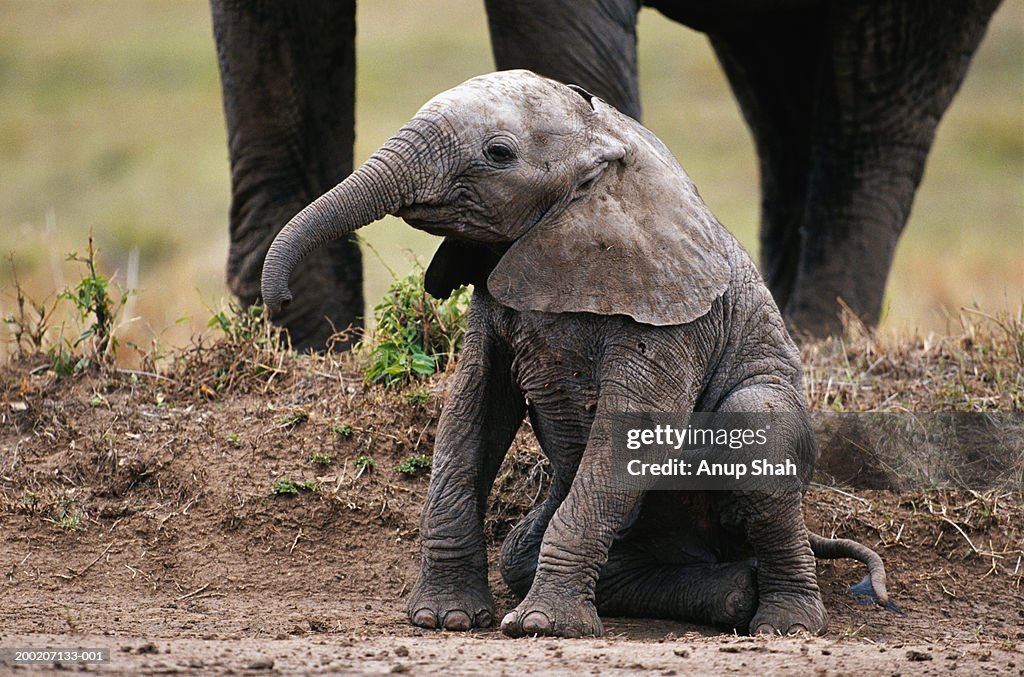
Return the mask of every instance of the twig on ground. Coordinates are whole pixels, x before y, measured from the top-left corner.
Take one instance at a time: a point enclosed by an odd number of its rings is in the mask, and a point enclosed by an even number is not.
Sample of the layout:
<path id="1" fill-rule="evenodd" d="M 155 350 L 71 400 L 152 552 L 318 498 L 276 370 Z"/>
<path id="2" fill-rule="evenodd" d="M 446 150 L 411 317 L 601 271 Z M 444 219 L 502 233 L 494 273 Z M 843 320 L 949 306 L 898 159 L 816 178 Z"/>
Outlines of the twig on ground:
<path id="1" fill-rule="evenodd" d="M 814 482 L 810 482 L 810 487 L 818 489 L 823 489 L 835 492 L 847 497 L 854 499 L 870 507 L 871 503 L 867 500 L 853 494 L 834 487 Z"/>
<path id="2" fill-rule="evenodd" d="M 81 576 L 94 566 L 109 550 L 112 546 L 114 542 L 110 542 L 98 556 L 85 567 L 79 571 L 75 571 L 69 567 L 68 570 L 71 575 L 63 574 L 56 574 L 57 577 L 67 580 L 73 580 L 73 579 Z"/>
<path id="3" fill-rule="evenodd" d="M 176 601 L 181 601 L 192 597 L 201 593 L 211 586 L 212 583 L 208 582 L 208 583 L 193 591 L 189 593 L 183 595 L 176 598 Z"/>

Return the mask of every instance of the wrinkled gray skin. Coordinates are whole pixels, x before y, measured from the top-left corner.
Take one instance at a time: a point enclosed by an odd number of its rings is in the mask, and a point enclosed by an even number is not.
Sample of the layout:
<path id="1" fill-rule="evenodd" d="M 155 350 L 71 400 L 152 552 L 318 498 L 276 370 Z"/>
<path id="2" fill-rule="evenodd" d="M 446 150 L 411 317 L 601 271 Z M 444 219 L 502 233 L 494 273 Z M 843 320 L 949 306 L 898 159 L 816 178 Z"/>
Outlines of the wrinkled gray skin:
<path id="1" fill-rule="evenodd" d="M 461 282 L 475 283 L 464 346 L 439 423 L 430 488 L 422 520 L 422 569 L 407 606 L 413 624 L 460 631 L 493 623 L 495 608 L 488 586 L 483 517 L 492 481 L 526 414 L 554 471 L 550 495 L 511 532 L 503 546 L 500 567 L 506 582 L 523 601 L 501 621 L 504 633 L 589 636 L 603 631 L 598 614 L 671 617 L 760 632 L 823 631 L 827 624 L 798 490 L 762 493 L 630 491 L 611 480 L 609 416 L 618 412 L 795 411 L 794 424 L 771 437 L 793 454 L 808 481 L 816 453 L 804 406 L 800 359 L 777 308 L 750 258 L 703 204 L 689 179 L 665 147 L 648 130 L 596 97 L 526 71 L 508 71 L 475 78 L 434 98 L 358 170 L 291 220 L 270 247 L 262 278 L 262 296 L 276 313 L 291 299 L 287 281 L 301 259 L 313 250 L 389 213 L 446 239 L 426 276 L 431 293 L 442 295 Z M 449 255 L 472 261 L 468 278 L 453 277 L 444 262 Z M 824 556 L 860 554 L 833 541 L 812 538 Z M 884 598 L 884 574 L 876 561 L 876 588 Z"/>
<path id="2" fill-rule="evenodd" d="M 757 149 L 761 180 L 761 270 L 788 322 L 799 331 L 823 336 L 840 328 L 838 296 L 868 324 L 878 320 L 890 265 L 941 117 L 952 100 L 999 0 L 714 0 L 485 0 L 495 61 L 498 69 L 526 68 L 563 82 L 580 84 L 624 112 L 640 120 L 636 22 L 642 3 L 708 36 L 752 132 Z M 268 246 L 283 223 L 351 171 L 355 66 L 355 0 L 301 0 L 257 1 L 211 0 L 229 141 L 232 181 L 228 283 L 246 304 L 258 301 L 260 271 Z M 362 322 L 362 262 L 357 244 L 342 237 L 313 254 L 293 279 L 294 303 L 275 320 L 287 328 L 296 348 L 321 348 L 334 330 Z M 455 258 L 448 264 L 462 269 L 467 263 Z M 684 107 L 687 82 L 679 82 Z"/>

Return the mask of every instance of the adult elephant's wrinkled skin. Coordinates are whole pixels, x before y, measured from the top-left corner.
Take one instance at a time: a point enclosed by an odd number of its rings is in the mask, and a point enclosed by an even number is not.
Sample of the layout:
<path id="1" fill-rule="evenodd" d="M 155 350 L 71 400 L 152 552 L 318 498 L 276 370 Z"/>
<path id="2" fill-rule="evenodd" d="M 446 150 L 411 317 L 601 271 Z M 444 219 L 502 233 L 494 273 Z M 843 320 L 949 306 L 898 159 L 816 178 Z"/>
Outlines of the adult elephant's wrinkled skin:
<path id="1" fill-rule="evenodd" d="M 688 619 L 753 632 L 824 631 L 828 622 L 816 581 L 814 553 L 857 556 L 871 564 L 876 593 L 885 600 L 884 570 L 855 544 L 809 536 L 801 514 L 801 486 L 754 492 L 646 492 L 616 483 L 612 469 L 612 420 L 624 412 L 789 412 L 791 423 L 773 435 L 771 444 L 797 461 L 803 483 L 809 480 L 816 452 L 804 404 L 799 354 L 753 262 L 704 205 L 683 169 L 653 134 L 594 95 L 526 71 L 508 71 L 475 78 L 432 99 L 358 170 L 289 221 L 269 249 L 262 280 L 262 296 L 275 313 L 290 302 L 289 276 L 305 255 L 387 214 L 397 214 L 416 228 L 447 237 L 427 272 L 428 292 L 443 296 L 462 283 L 475 284 L 463 349 L 438 426 L 431 483 L 421 525 L 422 568 L 407 608 L 414 625 L 460 630 L 489 625 L 496 617 L 488 581 L 483 519 L 491 482 L 526 414 L 555 473 L 549 496 L 510 533 L 501 552 L 502 577 L 523 600 L 500 623 L 506 635 L 600 635 L 599 613 Z"/>
<path id="2" fill-rule="evenodd" d="M 878 320 L 889 270 L 938 124 L 958 88 L 999 0 L 755 0 L 647 0 L 485 0 L 495 61 L 498 69 L 527 68 L 565 83 L 581 85 L 636 119 L 641 118 L 636 49 L 636 16 L 643 3 L 708 36 L 755 138 L 761 175 L 761 270 L 789 325 L 797 331 L 822 336 L 839 329 L 842 303 L 870 325 Z M 351 171 L 355 88 L 355 0 L 284 0 L 277 2 L 211 0 L 228 130 L 232 177 L 228 282 L 243 302 L 256 302 L 263 258 L 281 224 Z M 294 276 L 294 303 L 276 320 L 287 327 L 296 348 L 319 348 L 333 330 L 360 323 L 363 312 L 361 259 L 356 243 L 341 238 L 316 253 Z M 686 106 L 687 83 L 681 82 L 681 105 Z"/>

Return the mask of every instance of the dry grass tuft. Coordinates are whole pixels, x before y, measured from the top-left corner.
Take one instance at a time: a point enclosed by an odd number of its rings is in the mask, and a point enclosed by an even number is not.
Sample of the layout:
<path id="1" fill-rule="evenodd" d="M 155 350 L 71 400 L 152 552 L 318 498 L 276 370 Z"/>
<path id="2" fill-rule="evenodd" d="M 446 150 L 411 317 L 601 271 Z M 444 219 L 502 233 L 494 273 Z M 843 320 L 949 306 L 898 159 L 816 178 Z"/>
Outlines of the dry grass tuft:
<path id="1" fill-rule="evenodd" d="M 802 349 L 807 396 L 812 408 L 820 410 L 868 412 L 901 411 L 1024 412 L 1024 309 L 1023 305 L 1015 313 L 987 314 L 975 309 L 962 309 L 953 333 L 947 336 L 903 334 L 883 331 L 873 333 L 857 322 L 848 322 L 846 336 L 804 344 Z"/>

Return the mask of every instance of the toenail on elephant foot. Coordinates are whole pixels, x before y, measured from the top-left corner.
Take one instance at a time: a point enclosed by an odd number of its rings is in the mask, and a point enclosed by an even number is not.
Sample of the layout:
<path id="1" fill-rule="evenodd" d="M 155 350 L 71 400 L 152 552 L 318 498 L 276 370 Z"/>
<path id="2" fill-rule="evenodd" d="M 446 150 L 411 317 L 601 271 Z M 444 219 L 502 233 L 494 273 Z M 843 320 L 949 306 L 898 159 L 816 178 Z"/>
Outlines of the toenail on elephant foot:
<path id="1" fill-rule="evenodd" d="M 748 590 L 734 590 L 726 595 L 724 604 L 725 612 L 724 624 L 740 629 L 746 629 L 757 607 L 757 595 Z"/>
<path id="2" fill-rule="evenodd" d="M 448 591 L 437 586 L 419 585 L 410 598 L 408 605 L 410 622 L 416 626 L 428 629 L 443 629 L 453 631 L 466 631 L 476 628 L 490 627 L 493 623 L 494 615 L 494 604 L 490 593 L 485 587 L 474 590 Z"/>
<path id="3" fill-rule="evenodd" d="M 476 628 L 490 627 L 493 623 L 493 615 L 487 609 L 482 609 L 471 615 L 467 612 L 460 609 L 450 610 L 443 614 L 442 621 L 438 623 L 438 615 L 430 608 L 421 608 L 411 615 L 411 621 L 413 625 L 428 629 L 444 629 L 454 631 L 466 631 Z"/>
<path id="4" fill-rule="evenodd" d="M 471 628 L 473 623 L 468 613 L 461 610 L 453 610 L 445 614 L 443 625 L 445 629 L 457 631 L 465 631 Z"/>
<path id="5" fill-rule="evenodd" d="M 529 603 L 529 597 L 515 609 L 507 614 L 502 620 L 501 629 L 504 634 L 513 637 L 533 636 L 584 637 L 595 637 L 603 634 L 603 627 L 593 603 L 569 599 L 563 603 L 542 605 Z"/>
<path id="6" fill-rule="evenodd" d="M 551 623 L 547 615 L 540 611 L 535 611 L 526 615 L 522 622 L 522 629 L 527 634 L 548 634 L 551 629 Z"/>
<path id="7" fill-rule="evenodd" d="M 432 610 L 425 608 L 421 608 L 413 613 L 411 617 L 412 624 L 416 626 L 428 629 L 437 629 L 437 619 L 435 614 Z"/>
<path id="8" fill-rule="evenodd" d="M 750 624 L 755 634 L 762 635 L 796 634 L 802 632 L 818 635 L 822 634 L 828 629 L 828 618 L 819 595 L 814 594 L 795 596 L 772 596 L 767 599 L 762 598 L 756 614 Z"/>
<path id="9" fill-rule="evenodd" d="M 763 623 L 758 626 L 755 634 L 760 635 L 781 635 L 782 633 L 771 625 L 767 623 Z M 806 633 L 810 631 L 802 624 L 797 623 L 790 626 L 787 631 L 786 635 L 794 635 L 800 633 Z"/>

